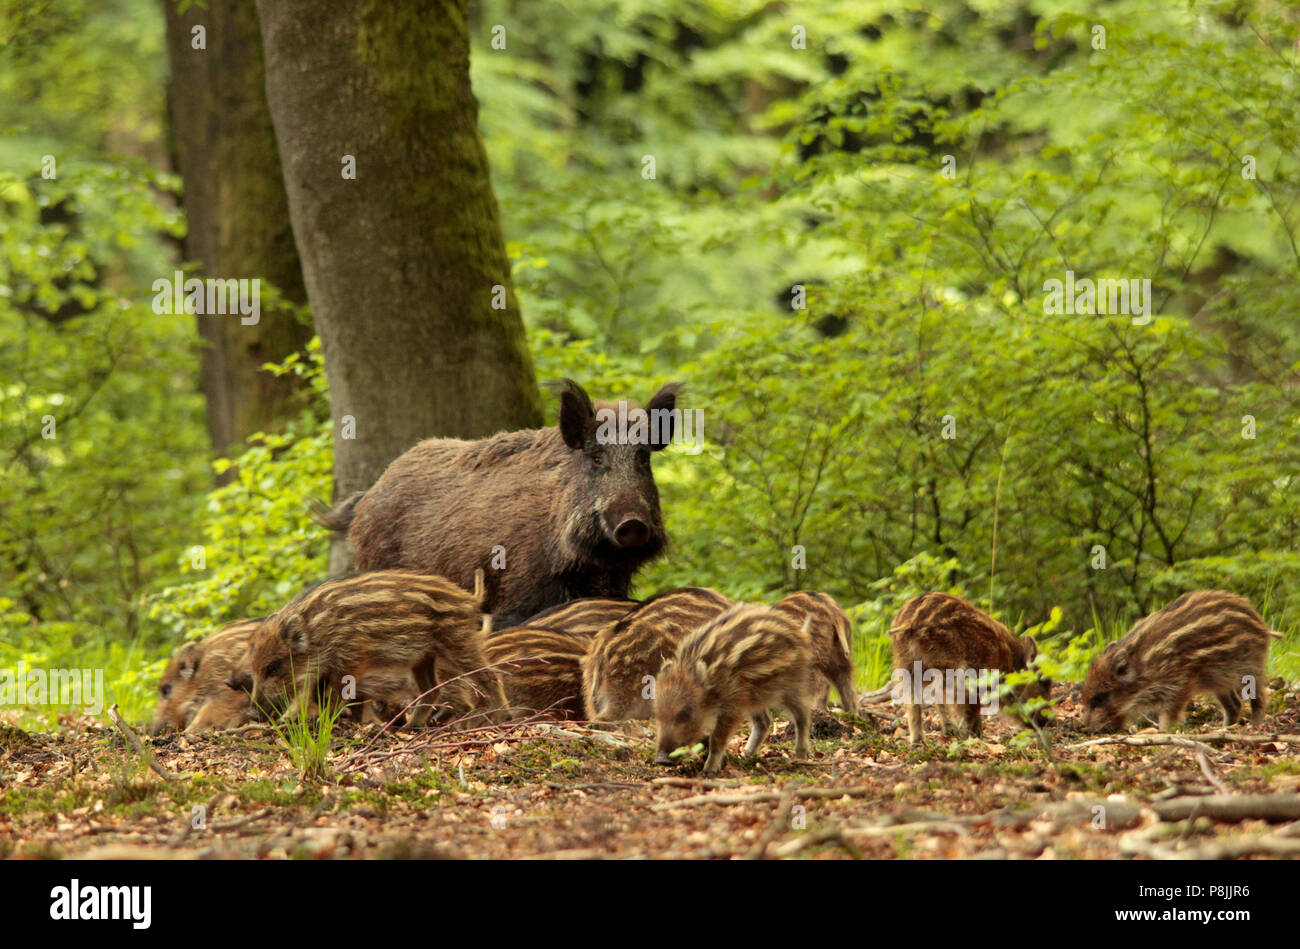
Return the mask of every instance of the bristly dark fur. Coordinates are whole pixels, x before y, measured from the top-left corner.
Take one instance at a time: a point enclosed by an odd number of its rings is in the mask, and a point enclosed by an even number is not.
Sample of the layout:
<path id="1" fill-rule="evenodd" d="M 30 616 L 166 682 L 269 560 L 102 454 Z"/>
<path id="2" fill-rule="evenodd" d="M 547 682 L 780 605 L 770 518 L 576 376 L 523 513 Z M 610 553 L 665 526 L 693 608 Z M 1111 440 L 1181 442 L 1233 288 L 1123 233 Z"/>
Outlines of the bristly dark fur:
<path id="1" fill-rule="evenodd" d="M 601 444 L 595 410 L 615 406 L 593 403 L 579 384 L 566 379 L 561 390 L 559 426 L 506 433 L 477 441 L 429 438 L 400 456 L 362 497 L 351 497 L 317 519 L 336 529 L 347 528 L 357 570 L 407 569 L 439 574 L 467 587 L 476 569 L 487 571 L 487 607 L 498 629 L 515 624 L 549 607 L 582 597 L 627 598 L 636 571 L 665 551 L 668 541 L 649 458 L 663 444 Z M 645 409 L 674 410 L 679 385 L 663 386 Z M 500 570 L 498 554 L 504 550 L 505 568 Z"/>

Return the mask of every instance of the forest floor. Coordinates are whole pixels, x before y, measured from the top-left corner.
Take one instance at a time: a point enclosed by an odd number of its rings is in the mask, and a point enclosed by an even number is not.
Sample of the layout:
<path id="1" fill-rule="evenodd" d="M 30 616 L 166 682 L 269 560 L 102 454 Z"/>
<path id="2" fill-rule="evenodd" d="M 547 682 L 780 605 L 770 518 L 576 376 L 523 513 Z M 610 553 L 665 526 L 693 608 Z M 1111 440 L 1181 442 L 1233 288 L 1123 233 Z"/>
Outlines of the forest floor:
<path id="1" fill-rule="evenodd" d="M 0 724 L 0 856 L 114 858 L 557 858 L 912 857 L 1058 858 L 1300 856 L 1300 694 L 1276 691 L 1264 726 L 1218 729 L 1218 711 L 1197 703 L 1176 737 L 1142 732 L 1101 742 L 1077 729 L 1079 685 L 1063 684 L 1048 752 L 1028 733 L 987 718 L 984 739 L 942 738 L 928 716 L 926 743 L 910 748 L 898 723 L 873 715 L 846 725 L 826 714 L 818 717 L 812 761 L 794 761 L 786 724 L 752 761 L 739 759 L 737 738 L 721 776 L 700 780 L 698 757 L 671 768 L 653 765 L 653 731 L 648 722 L 613 728 L 564 723 L 380 733 L 377 727 L 338 726 L 324 779 L 305 782 L 273 730 L 261 726 L 201 736 L 165 735 L 151 740 L 153 770 L 109 721 L 68 718 L 58 732 L 29 734 Z"/>

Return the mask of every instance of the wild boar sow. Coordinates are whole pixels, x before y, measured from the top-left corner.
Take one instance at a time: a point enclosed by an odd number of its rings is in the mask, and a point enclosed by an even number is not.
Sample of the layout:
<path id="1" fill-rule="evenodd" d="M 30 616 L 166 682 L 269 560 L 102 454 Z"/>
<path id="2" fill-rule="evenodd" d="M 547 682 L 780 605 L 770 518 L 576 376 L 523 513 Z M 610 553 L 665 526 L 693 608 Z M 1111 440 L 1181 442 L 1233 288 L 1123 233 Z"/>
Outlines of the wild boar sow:
<path id="1" fill-rule="evenodd" d="M 1265 671 L 1270 637 L 1276 637 L 1247 599 L 1224 591 L 1205 590 L 1183 595 L 1136 624 L 1124 638 L 1108 646 L 1090 665 L 1082 692 L 1086 726 L 1096 731 L 1123 728 L 1144 716 L 1155 715 L 1163 732 L 1179 724 L 1188 701 L 1197 694 L 1212 694 L 1222 707 L 1225 726 L 1238 721 L 1244 697 L 1251 697 L 1251 722 L 1260 723 L 1266 711 L 1268 693 Z"/>
<path id="2" fill-rule="evenodd" d="M 677 422 L 677 383 L 663 386 L 642 410 L 623 403 L 594 403 L 580 385 L 566 378 L 561 393 L 557 427 L 504 433 L 476 441 L 437 438 L 423 441 L 394 461 L 369 491 L 351 497 L 317 518 L 330 529 L 347 531 L 357 571 L 407 569 L 440 575 L 468 587 L 477 568 L 487 572 L 487 607 L 498 629 L 568 600 L 583 597 L 626 598 L 634 572 L 665 549 L 667 539 L 650 457 L 670 441 Z"/>

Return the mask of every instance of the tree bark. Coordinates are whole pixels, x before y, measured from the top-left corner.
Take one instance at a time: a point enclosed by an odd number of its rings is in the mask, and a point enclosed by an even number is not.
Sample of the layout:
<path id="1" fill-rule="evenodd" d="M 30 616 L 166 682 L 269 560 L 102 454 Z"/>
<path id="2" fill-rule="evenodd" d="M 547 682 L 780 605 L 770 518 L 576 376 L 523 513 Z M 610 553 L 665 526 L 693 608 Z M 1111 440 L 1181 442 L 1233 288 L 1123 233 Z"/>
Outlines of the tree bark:
<path id="1" fill-rule="evenodd" d="M 283 162 L 289 208 L 324 359 L 336 429 L 335 496 L 368 488 L 394 458 L 423 438 L 438 436 L 472 438 L 542 423 L 541 402 L 514 292 L 470 81 L 466 0 L 411 4 L 374 0 L 258 0 L 265 52 L 267 95 Z M 355 180 L 345 177 L 347 155 L 355 159 Z M 349 438 L 347 416 L 356 429 Z"/>
<path id="2" fill-rule="evenodd" d="M 175 162 L 184 182 L 184 204 L 188 226 L 183 248 L 186 259 L 198 263 L 204 276 L 227 278 L 257 278 L 275 287 L 284 299 L 299 307 L 306 303 L 306 293 L 291 226 L 278 153 L 265 94 L 261 44 L 254 0 L 211 0 L 206 10 L 195 4 L 181 15 L 174 0 L 163 0 L 171 73 L 169 101 Z M 214 448 L 221 453 L 236 448 L 253 432 L 273 430 L 293 413 L 296 376 L 275 377 L 260 367 L 304 348 L 312 333 L 310 325 L 296 316 L 291 307 L 271 307 L 264 296 L 259 323 L 245 325 L 237 315 L 201 315 L 196 318 L 203 342 L 202 383 L 208 407 L 209 431 Z M 203 26 L 205 49 L 193 48 L 193 27 Z"/>

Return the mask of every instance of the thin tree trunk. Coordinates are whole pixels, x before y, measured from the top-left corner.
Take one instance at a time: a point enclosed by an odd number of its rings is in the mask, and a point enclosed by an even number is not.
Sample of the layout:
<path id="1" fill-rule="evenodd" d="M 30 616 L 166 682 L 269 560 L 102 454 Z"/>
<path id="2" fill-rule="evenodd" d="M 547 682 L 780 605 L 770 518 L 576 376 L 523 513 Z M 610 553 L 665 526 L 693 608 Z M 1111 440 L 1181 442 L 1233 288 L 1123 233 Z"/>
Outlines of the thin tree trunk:
<path id="1" fill-rule="evenodd" d="M 261 44 L 254 0 L 210 0 L 206 10 L 194 3 L 181 15 L 174 0 L 164 0 L 171 74 L 169 102 L 175 160 L 184 182 L 184 206 L 189 227 L 184 243 L 185 259 L 199 263 L 203 275 L 224 278 L 257 278 L 275 287 L 286 300 L 301 307 L 306 297 L 270 115 L 266 103 Z M 198 315 L 198 328 L 205 345 L 202 361 L 202 385 L 207 400 L 209 431 L 214 448 L 221 453 L 237 446 L 253 432 L 276 429 L 294 410 L 295 376 L 277 378 L 260 368 L 266 362 L 278 362 L 304 347 L 313 330 L 285 307 L 270 308 L 265 297 L 259 322 L 245 325 L 237 315 Z M 205 48 L 194 49 L 194 26 L 203 26 Z"/>

